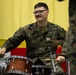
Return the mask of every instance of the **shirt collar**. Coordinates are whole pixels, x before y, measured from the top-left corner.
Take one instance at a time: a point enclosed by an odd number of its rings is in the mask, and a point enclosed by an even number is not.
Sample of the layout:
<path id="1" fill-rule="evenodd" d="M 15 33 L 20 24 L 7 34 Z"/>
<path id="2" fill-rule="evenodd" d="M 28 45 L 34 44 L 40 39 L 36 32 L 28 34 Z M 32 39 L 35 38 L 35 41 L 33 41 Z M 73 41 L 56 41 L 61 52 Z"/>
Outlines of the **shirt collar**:
<path id="1" fill-rule="evenodd" d="M 34 31 L 39 31 L 39 25 L 38 27 L 37 22 L 35 22 L 34 25 Z M 45 26 L 45 31 L 49 31 L 50 22 L 48 22 L 46 28 Z"/>

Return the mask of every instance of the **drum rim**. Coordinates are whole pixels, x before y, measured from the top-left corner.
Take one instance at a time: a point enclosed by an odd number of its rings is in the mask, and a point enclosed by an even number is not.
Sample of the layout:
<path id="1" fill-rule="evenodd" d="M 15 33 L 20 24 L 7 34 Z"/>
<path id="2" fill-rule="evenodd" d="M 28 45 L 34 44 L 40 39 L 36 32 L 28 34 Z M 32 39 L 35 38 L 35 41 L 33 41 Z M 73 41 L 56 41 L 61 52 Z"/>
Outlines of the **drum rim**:
<path id="1" fill-rule="evenodd" d="M 32 68 L 51 68 L 51 66 L 49 65 L 32 65 Z"/>
<path id="2" fill-rule="evenodd" d="M 8 73 L 6 74 L 12 73 L 19 74 L 23 74 L 23 75 L 27 73 L 25 72 L 24 72 L 17 70 L 10 70 L 6 72 Z"/>
<path id="3" fill-rule="evenodd" d="M 28 58 L 23 56 L 19 56 L 13 55 L 14 56 L 9 56 L 8 59 L 14 58 L 18 58 L 28 60 Z"/>

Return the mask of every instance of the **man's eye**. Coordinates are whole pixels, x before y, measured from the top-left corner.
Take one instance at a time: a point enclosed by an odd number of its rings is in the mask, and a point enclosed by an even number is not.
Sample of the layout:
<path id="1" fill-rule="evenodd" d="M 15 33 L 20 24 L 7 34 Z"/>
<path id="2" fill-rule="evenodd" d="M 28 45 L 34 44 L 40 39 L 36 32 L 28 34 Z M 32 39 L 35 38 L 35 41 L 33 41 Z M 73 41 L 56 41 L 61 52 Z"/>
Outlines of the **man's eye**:
<path id="1" fill-rule="evenodd" d="M 47 10 L 41 10 L 33 12 L 34 14 L 41 13 Z"/>

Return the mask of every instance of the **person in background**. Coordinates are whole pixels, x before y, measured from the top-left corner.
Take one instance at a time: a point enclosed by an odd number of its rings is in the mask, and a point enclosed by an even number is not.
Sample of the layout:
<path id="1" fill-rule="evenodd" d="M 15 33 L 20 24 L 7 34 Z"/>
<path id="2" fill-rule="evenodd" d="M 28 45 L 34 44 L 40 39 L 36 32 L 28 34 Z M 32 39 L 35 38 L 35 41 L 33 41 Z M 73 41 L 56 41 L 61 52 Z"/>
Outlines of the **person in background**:
<path id="1" fill-rule="evenodd" d="M 68 32 L 66 34 L 66 38 L 64 44 L 63 43 L 62 53 L 66 53 L 69 59 L 70 63 L 69 67 L 70 65 L 70 74 L 68 75 L 76 75 L 76 1 L 74 1 L 70 0 L 69 5 L 69 25 Z"/>
<path id="2" fill-rule="evenodd" d="M 23 26 L 25 27 L 20 27 L 14 34 L 14 35 L 6 40 L 2 46 L 0 50 L 0 54 L 3 54 L 10 51 L 15 48 L 19 46 L 21 42 L 23 42 L 25 40 L 27 48 L 27 52 L 26 56 L 32 60 L 33 61 L 37 61 L 35 60 L 39 59 L 46 65 L 51 65 L 50 62 L 51 62 L 50 57 L 50 52 L 54 53 L 57 47 L 57 45 L 62 45 L 63 44 L 61 40 L 65 40 L 66 31 L 61 27 L 58 25 L 52 23 L 48 21 L 49 8 L 48 7 L 46 3 L 40 2 L 38 3 L 34 6 L 34 11 L 33 13 L 35 17 L 36 21 L 37 22 L 33 23 Z M 55 59 L 55 62 L 59 63 L 60 60 L 64 58 L 62 57 L 63 58 Z M 57 71 L 58 70 L 57 73 L 62 73 L 64 72 L 60 69 L 59 71 L 58 69 L 59 67 L 57 67 Z M 49 46 L 49 44 L 50 40 L 51 42 Z M 56 40 L 60 40 L 59 42 Z M 50 50 L 49 48 L 50 46 Z M 56 43 L 57 41 L 57 44 Z M 48 59 L 50 60 L 47 60 Z"/>

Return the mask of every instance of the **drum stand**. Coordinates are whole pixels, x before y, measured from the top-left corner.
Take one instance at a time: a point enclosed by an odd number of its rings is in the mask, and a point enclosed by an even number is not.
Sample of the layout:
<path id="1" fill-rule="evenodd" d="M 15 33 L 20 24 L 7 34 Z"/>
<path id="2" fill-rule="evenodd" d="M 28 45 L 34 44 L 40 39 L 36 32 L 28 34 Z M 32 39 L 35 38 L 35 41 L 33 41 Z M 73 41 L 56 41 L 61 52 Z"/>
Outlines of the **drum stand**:
<path id="1" fill-rule="evenodd" d="M 55 74 L 56 72 L 56 67 L 55 69 L 54 59 L 53 61 L 54 57 L 50 46 L 49 48 L 48 46 L 49 51 L 50 49 L 50 53 L 51 65 L 51 74 L 49 75 L 57 75 Z"/>
<path id="2" fill-rule="evenodd" d="M 70 61 L 68 57 L 66 57 L 67 67 L 67 71 L 66 75 L 71 75 L 70 72 Z"/>

